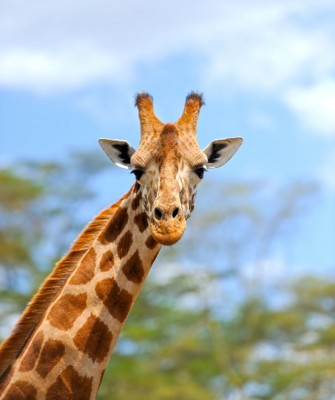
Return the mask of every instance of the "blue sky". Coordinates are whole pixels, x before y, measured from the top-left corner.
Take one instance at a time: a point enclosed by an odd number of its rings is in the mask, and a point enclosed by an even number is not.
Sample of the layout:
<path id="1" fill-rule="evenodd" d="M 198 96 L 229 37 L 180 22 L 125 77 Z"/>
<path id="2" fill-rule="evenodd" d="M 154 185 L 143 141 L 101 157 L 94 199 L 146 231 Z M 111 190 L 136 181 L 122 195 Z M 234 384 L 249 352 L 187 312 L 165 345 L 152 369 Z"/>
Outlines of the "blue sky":
<path id="1" fill-rule="evenodd" d="M 335 4 L 333 0 L 272 1 L 256 0 L 221 1 L 217 0 L 199 1 L 195 0 L 160 2 L 127 0 L 120 2 L 71 0 L 52 2 L 33 0 L 28 3 L 17 0 L 0 0 L 0 164 L 6 165 L 22 158 L 44 159 L 53 158 L 59 159 L 71 149 L 98 149 L 97 139 L 101 137 L 123 138 L 138 146 L 139 126 L 133 99 L 136 92 L 144 90 L 153 94 L 157 116 L 165 122 L 177 120 L 183 108 L 185 96 L 193 89 L 204 93 L 206 106 L 202 109 L 198 127 L 199 143 L 203 148 L 212 140 L 219 137 L 244 136 L 245 142 L 235 157 L 221 170 L 213 171 L 213 176 L 227 178 L 264 180 L 279 184 L 294 181 L 316 180 L 323 188 L 318 203 L 306 217 L 297 240 L 294 262 L 307 271 L 328 271 L 332 274 L 335 239 Z M 124 185 L 130 185 L 131 179 L 128 175 Z M 111 201 L 121 193 L 111 193 Z"/>

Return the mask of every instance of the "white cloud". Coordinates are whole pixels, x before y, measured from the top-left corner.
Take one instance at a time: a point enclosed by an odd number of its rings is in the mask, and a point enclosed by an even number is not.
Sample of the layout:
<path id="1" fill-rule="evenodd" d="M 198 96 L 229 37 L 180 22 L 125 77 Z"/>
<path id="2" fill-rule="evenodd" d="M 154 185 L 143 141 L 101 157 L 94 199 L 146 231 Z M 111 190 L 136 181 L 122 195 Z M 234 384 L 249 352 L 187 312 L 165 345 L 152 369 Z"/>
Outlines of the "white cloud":
<path id="1" fill-rule="evenodd" d="M 53 3 L 37 0 L 33 0 L 25 8 L 20 1 L 6 0 L 2 4 L 0 59 L 1 84 L 24 86 L 40 89 L 43 85 L 52 90 L 56 87 L 81 86 L 100 79 L 122 79 L 125 71 L 134 70 L 137 62 L 155 60 L 183 51 L 197 52 L 208 57 L 208 72 L 214 80 L 234 78 L 242 84 L 252 85 L 271 88 L 294 76 L 298 70 L 318 53 L 325 55 L 327 44 L 331 39 L 325 26 L 319 34 L 309 29 L 297 28 L 297 17 L 310 17 L 330 2 L 318 2 L 317 6 L 311 1 L 284 1 L 279 4 L 261 1 L 241 1 L 237 4 L 212 0 L 207 3 L 190 1 L 162 3 L 151 1 L 139 3 L 134 0 L 116 3 L 100 0 L 95 2 L 72 0 Z"/>
<path id="2" fill-rule="evenodd" d="M 321 135 L 330 136 L 335 136 L 335 79 L 328 78 L 310 86 L 293 88 L 288 90 L 285 96 L 285 100 L 290 108 L 299 116 L 306 129 Z"/>
<path id="3" fill-rule="evenodd" d="M 51 92 L 84 88 L 95 83 L 128 83 L 136 79 L 138 65 L 157 62 L 179 54 L 202 59 L 199 75 L 199 86 L 206 90 L 221 91 L 229 86 L 280 99 L 300 118 L 304 113 L 299 107 L 300 98 L 308 109 L 309 95 L 305 89 L 307 83 L 317 86 L 335 72 L 335 55 L 334 46 L 335 26 L 333 22 L 335 7 L 333 0 L 284 0 L 280 2 L 260 0 L 240 0 L 236 2 L 213 0 L 202 2 L 188 0 L 164 2 L 130 0 L 121 2 L 111 2 L 107 0 L 87 1 L 72 0 L 53 2 L 34 0 L 25 5 L 20 0 L 3 0 L 1 4 L 0 21 L 0 86 L 22 88 L 37 92 Z M 323 125 L 320 131 L 321 113 L 315 110 L 312 126 L 315 132 L 330 132 L 334 120 L 327 118 L 331 127 Z M 325 91 L 318 93 L 321 97 Z"/>
<path id="4" fill-rule="evenodd" d="M 232 81 L 241 87 L 264 92 L 274 91 L 278 93 L 295 82 L 302 82 L 307 79 L 318 79 L 335 68 L 335 56 L 331 53 L 332 43 L 332 36 L 326 36 L 322 33 L 311 32 L 306 29 L 299 29 L 287 19 L 276 21 L 273 26 L 270 21 L 254 31 L 241 31 L 236 34 L 234 40 L 228 45 L 224 42 L 218 46 L 219 51 L 210 54 L 208 75 L 213 82 L 222 80 L 224 84 Z"/>
<path id="5" fill-rule="evenodd" d="M 108 57 L 103 54 L 98 55 L 96 50 L 94 53 L 95 57 L 87 63 L 87 50 L 75 48 L 73 49 L 64 49 L 60 52 L 52 52 L 37 50 L 28 51 L 20 49 L 6 52 L 0 56 L 1 72 L 0 82 L 3 86 L 30 89 L 40 92 L 47 91 L 69 90 L 84 86 L 103 78 L 107 79 L 114 76 L 119 75 L 124 77 L 126 73 L 126 69 L 116 62 L 116 58 Z"/>

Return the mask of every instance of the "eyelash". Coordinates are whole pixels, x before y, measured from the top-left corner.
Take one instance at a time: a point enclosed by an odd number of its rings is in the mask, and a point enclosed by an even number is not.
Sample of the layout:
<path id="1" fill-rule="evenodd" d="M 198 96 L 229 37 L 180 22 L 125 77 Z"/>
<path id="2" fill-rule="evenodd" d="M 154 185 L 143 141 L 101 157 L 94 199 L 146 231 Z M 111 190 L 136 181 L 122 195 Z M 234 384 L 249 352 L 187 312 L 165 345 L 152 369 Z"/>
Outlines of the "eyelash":
<path id="1" fill-rule="evenodd" d="M 206 168 L 204 167 L 200 167 L 194 170 L 194 171 L 199 178 L 200 179 L 202 179 L 206 170 Z"/>
<path id="2" fill-rule="evenodd" d="M 135 175 L 136 180 L 140 180 L 140 179 L 144 173 L 145 172 L 139 169 L 135 169 L 130 172 Z"/>

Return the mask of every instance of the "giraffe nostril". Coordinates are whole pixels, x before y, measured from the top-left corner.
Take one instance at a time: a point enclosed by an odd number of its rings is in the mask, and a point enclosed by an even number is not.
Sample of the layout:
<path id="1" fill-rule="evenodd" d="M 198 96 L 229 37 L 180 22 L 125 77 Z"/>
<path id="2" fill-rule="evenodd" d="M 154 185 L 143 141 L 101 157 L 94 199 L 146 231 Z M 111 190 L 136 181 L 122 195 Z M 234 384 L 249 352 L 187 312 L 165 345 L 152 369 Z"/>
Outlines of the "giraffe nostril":
<path id="1" fill-rule="evenodd" d="M 172 217 L 175 218 L 178 216 L 179 212 L 179 208 L 177 207 L 173 210 Z"/>
<path id="2" fill-rule="evenodd" d="M 163 214 L 159 208 L 155 208 L 154 211 L 155 217 L 157 220 L 161 220 L 163 216 Z"/>

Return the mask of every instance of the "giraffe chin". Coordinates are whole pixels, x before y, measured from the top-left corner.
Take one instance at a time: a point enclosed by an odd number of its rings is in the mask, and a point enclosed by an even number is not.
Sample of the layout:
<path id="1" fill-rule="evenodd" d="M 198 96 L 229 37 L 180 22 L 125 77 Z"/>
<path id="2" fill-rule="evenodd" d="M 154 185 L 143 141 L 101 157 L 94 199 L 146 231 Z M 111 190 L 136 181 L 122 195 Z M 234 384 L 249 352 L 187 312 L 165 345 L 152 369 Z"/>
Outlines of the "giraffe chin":
<path id="1" fill-rule="evenodd" d="M 167 246 L 171 246 L 180 240 L 185 230 L 186 226 L 186 222 L 185 218 L 176 220 L 174 219 L 168 220 L 164 220 L 151 222 L 151 232 L 153 237 L 159 244 Z"/>

